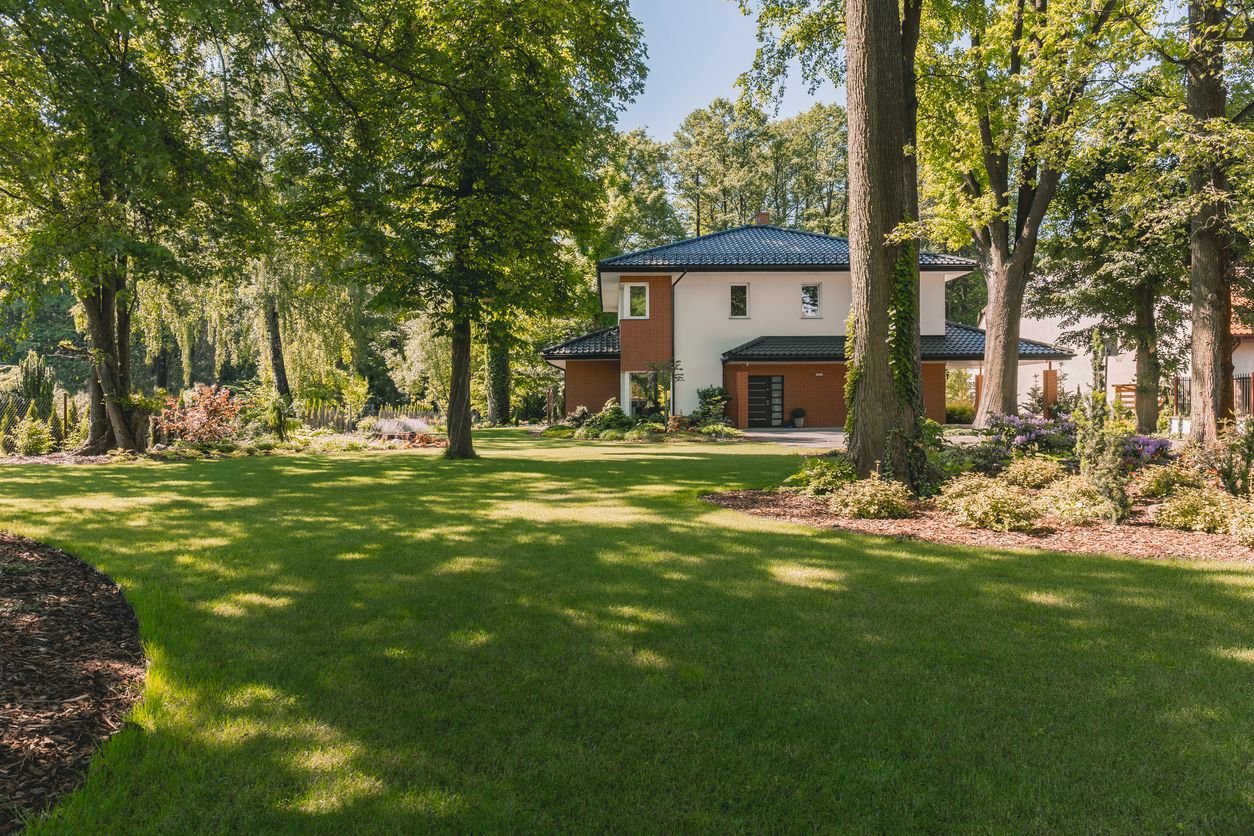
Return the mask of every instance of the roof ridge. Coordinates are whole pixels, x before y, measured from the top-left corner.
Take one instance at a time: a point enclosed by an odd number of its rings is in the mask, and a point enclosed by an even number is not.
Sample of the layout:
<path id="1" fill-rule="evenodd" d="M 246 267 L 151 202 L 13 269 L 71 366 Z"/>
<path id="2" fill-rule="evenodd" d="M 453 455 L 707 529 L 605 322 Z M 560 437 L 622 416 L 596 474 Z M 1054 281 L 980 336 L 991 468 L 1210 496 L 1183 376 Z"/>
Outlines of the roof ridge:
<path id="1" fill-rule="evenodd" d="M 615 255 L 598 261 L 598 265 L 607 263 L 630 256 L 641 256 L 671 247 L 711 238 L 754 227 L 751 225 L 742 225 L 691 237 L 685 238 L 648 248 Z"/>

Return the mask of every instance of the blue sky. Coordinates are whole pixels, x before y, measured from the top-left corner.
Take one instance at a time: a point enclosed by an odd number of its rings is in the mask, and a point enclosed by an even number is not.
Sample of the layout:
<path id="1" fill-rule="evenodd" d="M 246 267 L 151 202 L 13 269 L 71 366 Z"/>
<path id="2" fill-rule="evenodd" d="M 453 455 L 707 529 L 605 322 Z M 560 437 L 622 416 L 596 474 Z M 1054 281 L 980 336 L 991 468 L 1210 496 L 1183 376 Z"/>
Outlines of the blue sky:
<path id="1" fill-rule="evenodd" d="M 643 23 L 649 54 L 649 72 L 644 93 L 620 115 L 619 127 L 625 131 L 644 127 L 655 139 L 668 140 L 687 114 L 720 96 L 735 98 L 738 94 L 736 78 L 751 66 L 757 46 L 755 19 L 742 15 L 735 0 L 631 0 L 632 13 Z M 816 101 L 843 103 L 843 97 L 828 83 L 812 97 L 798 70 L 793 73 L 779 111 L 779 116 L 789 116 L 807 109 Z"/>

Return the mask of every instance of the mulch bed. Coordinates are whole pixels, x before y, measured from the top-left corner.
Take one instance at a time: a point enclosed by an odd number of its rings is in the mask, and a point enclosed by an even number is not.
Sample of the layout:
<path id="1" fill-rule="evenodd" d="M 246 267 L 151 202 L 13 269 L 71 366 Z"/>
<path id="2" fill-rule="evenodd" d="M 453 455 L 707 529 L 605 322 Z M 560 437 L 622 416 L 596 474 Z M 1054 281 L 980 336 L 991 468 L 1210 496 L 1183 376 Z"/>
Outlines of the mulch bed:
<path id="1" fill-rule="evenodd" d="M 103 741 L 122 727 L 124 718 L 140 694 L 146 668 L 135 614 L 113 581 L 72 556 L 47 546 L 0 532 L 0 835 L 21 830 L 21 817 L 39 813 L 80 784 L 89 758 Z"/>
<path id="2" fill-rule="evenodd" d="M 1127 523 L 1073 526 L 1047 519 L 1033 532 L 997 532 L 966 528 L 955 523 L 949 515 L 924 503 L 915 503 L 913 517 L 899 520 L 869 520 L 842 518 L 833 514 L 824 500 L 793 491 L 733 491 L 706 495 L 706 500 L 718 506 L 757 515 L 823 528 L 830 528 L 903 539 L 992 548 L 1033 549 L 1062 552 L 1119 555 L 1148 559 L 1176 558 L 1254 564 L 1254 550 L 1239 545 L 1231 536 L 1171 530 L 1152 526 L 1146 506 L 1137 506 Z"/>

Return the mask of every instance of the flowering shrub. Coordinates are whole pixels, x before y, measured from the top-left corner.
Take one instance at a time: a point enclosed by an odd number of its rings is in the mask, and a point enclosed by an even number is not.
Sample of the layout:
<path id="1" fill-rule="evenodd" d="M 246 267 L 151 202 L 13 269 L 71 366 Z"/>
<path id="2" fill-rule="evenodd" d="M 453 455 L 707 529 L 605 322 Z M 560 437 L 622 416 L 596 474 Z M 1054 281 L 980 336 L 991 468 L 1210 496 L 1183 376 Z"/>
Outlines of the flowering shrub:
<path id="1" fill-rule="evenodd" d="M 970 474 L 952 480 L 944 487 L 937 501 L 937 506 L 953 515 L 957 523 L 967 527 L 1001 531 L 1024 531 L 1032 529 L 1037 518 L 1037 512 L 1029 497 L 1020 489 L 991 478 Z"/>
<path id="2" fill-rule="evenodd" d="M 236 423 L 242 404 L 233 398 L 230 389 L 197 384 L 192 394 L 168 399 L 166 406 L 157 420 L 159 428 L 173 438 L 200 444 L 219 442 L 230 437 L 236 432 Z"/>
<path id="3" fill-rule="evenodd" d="M 802 465 L 799 471 L 789 478 L 787 482 L 798 486 L 806 493 L 813 496 L 830 494 L 857 480 L 856 471 L 852 463 L 843 455 L 834 455 L 821 457 L 809 457 L 802 460 Z"/>
<path id="4" fill-rule="evenodd" d="M 1168 498 L 1155 514 L 1155 523 L 1161 526 L 1179 530 L 1216 533 L 1229 531 L 1236 507 L 1236 502 L 1229 494 L 1214 488 L 1183 489 Z"/>
<path id="5" fill-rule="evenodd" d="M 1171 495 L 1181 488 L 1201 488 L 1205 486 L 1205 481 L 1197 471 L 1177 464 L 1149 467 L 1141 471 L 1137 484 L 1140 495 L 1149 498 L 1163 498 Z"/>
<path id="6" fill-rule="evenodd" d="M 1229 532 L 1239 543 L 1247 547 L 1254 548 L 1254 501 L 1238 502 L 1230 522 Z"/>
<path id="7" fill-rule="evenodd" d="M 1069 453 L 1074 450 L 1076 443 L 1076 425 L 1069 415 L 1060 414 L 1055 419 L 1032 414 L 1026 417 L 1014 415 L 993 416 L 987 432 L 998 437 L 1011 449 L 1021 453 L 1040 452 Z"/>
<path id="8" fill-rule="evenodd" d="M 593 415 L 586 405 L 579 405 L 570 415 L 567 420 L 570 425 L 576 428 L 583 426 L 589 419 Z"/>
<path id="9" fill-rule="evenodd" d="M 1043 457 L 1034 456 L 1016 459 L 1006 469 L 1002 478 L 1010 484 L 1018 487 L 1036 489 L 1043 488 L 1061 478 L 1064 474 L 1063 467 L 1056 460 Z"/>
<path id="10" fill-rule="evenodd" d="M 865 519 L 896 519 L 908 517 L 910 513 L 910 493 L 904 484 L 883 478 L 877 473 L 872 473 L 868 478 L 847 484 L 830 496 L 830 505 L 834 513 L 842 517 Z"/>
<path id="11" fill-rule="evenodd" d="M 1171 443 L 1169 439 L 1150 436 L 1135 435 L 1126 439 L 1124 443 L 1123 456 L 1125 465 L 1130 469 L 1135 469 L 1145 465 L 1166 462 L 1171 449 Z"/>
<path id="12" fill-rule="evenodd" d="M 1084 478 L 1080 476 L 1072 476 L 1055 482 L 1037 496 L 1038 511 L 1044 516 L 1053 517 L 1069 525 L 1082 525 L 1115 519 L 1116 515 L 1114 507 L 1101 493 Z"/>

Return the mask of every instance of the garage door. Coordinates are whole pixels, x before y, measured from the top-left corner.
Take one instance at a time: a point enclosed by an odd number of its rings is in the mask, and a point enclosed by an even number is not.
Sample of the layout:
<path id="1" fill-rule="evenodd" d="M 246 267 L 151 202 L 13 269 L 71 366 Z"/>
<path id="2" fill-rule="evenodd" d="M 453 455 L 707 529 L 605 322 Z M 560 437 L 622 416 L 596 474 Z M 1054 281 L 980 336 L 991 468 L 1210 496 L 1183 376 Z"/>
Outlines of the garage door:
<path id="1" fill-rule="evenodd" d="M 783 427 L 783 376 L 751 375 L 748 379 L 748 427 Z"/>

